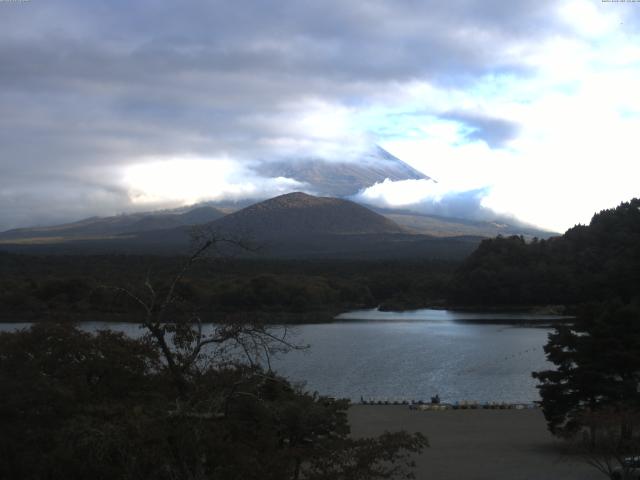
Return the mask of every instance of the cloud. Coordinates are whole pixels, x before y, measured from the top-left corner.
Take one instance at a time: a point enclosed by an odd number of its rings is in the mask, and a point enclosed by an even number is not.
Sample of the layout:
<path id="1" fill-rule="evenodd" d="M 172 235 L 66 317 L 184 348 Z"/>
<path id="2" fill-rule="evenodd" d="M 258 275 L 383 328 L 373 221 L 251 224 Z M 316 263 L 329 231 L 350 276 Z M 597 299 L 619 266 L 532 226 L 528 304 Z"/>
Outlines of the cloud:
<path id="1" fill-rule="evenodd" d="M 518 2 L 457 0 L 438 2 L 431 0 L 328 0 L 324 2 L 272 0 L 240 2 L 212 1 L 165 2 L 157 0 L 94 2 L 53 1 L 0 2 L 0 196 L 0 229 L 60 218 L 53 212 L 109 214 L 134 208 L 124 171 L 142 163 L 155 170 L 163 162 L 228 159 L 258 191 L 276 191 L 283 181 L 252 177 L 250 165 L 275 159 L 319 157 L 355 161 L 374 143 L 425 142 L 448 152 L 451 165 L 445 169 L 430 149 L 407 160 L 434 179 L 457 168 L 451 144 L 464 150 L 463 163 L 484 179 L 497 172 L 505 157 L 493 160 L 479 143 L 501 151 L 515 143 L 530 160 L 532 148 L 522 149 L 523 142 L 546 135 L 530 123 L 528 104 L 557 91 L 574 89 L 583 79 L 578 75 L 601 68 L 631 69 L 640 17 L 637 10 L 621 4 L 588 5 L 584 1 L 522 0 Z M 463 180 L 446 183 L 457 191 L 488 186 L 471 175 Z M 481 153 L 487 168 L 471 166 L 470 152 Z M 172 192 L 154 190 L 154 197 L 167 197 Z M 197 197 L 187 192 L 176 203 Z M 632 98 L 627 114 L 636 115 Z M 230 185 L 242 184 L 239 176 L 230 180 Z M 577 11 L 587 11 L 588 16 L 573 15 Z"/>
<path id="2" fill-rule="evenodd" d="M 451 112 L 442 116 L 442 118 L 458 122 L 469 128 L 464 137 L 470 141 L 482 140 L 491 148 L 502 148 L 511 140 L 517 136 L 519 129 L 517 124 L 504 119 L 494 118 L 478 114 L 465 112 Z"/>
<path id="3" fill-rule="evenodd" d="M 265 178 L 258 176 L 239 165 L 227 159 L 208 159 L 190 157 L 152 162 L 146 162 L 133 165 L 127 168 L 124 175 L 124 182 L 128 187 L 127 193 L 131 201 L 136 205 L 168 205 L 180 203 L 188 205 L 203 201 L 254 199 L 259 199 L 276 196 L 294 190 L 305 189 L 306 185 L 291 179 L 282 177 L 272 178 Z"/>
<path id="4" fill-rule="evenodd" d="M 351 199 L 359 202 L 384 208 L 406 208 L 419 213 L 449 217 L 486 221 L 499 219 L 504 220 L 505 216 L 499 215 L 482 205 L 482 201 L 490 193 L 486 187 L 463 191 L 453 191 L 432 180 L 412 180 L 392 181 L 387 179 L 364 190 Z"/>
<path id="5" fill-rule="evenodd" d="M 116 184 L 93 182 L 88 180 L 62 176 L 29 174 L 25 176 L 12 175 L 12 184 L 0 187 L 0 205 L 1 221 L 5 229 L 23 226 L 43 226 L 74 221 L 79 219 L 97 215 L 111 215 L 132 209 L 127 191 Z"/>

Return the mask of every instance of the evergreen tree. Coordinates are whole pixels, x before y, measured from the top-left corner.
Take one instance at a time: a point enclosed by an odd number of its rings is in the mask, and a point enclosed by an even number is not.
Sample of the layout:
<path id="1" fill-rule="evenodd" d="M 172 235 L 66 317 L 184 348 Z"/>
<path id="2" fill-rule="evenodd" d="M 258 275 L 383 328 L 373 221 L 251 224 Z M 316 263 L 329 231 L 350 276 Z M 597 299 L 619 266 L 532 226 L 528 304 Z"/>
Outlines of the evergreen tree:
<path id="1" fill-rule="evenodd" d="M 550 431 L 558 435 L 571 435 L 587 425 L 584 419 L 590 414 L 604 409 L 618 411 L 621 415 L 621 436 L 631 436 L 633 426 L 624 418 L 632 418 L 627 414 L 640 410 L 640 394 L 638 390 L 640 382 L 640 309 L 637 305 L 603 304 L 585 307 L 576 323 L 570 326 L 560 326 L 550 336 L 545 351 L 550 362 L 556 365 L 557 369 L 532 373 L 540 381 L 539 388 L 542 399 L 541 403 Z M 591 425 L 592 438 L 595 434 L 595 425 Z"/>
<path id="2" fill-rule="evenodd" d="M 629 303 L 639 298 L 640 286 L 640 197 L 621 204 L 616 208 L 602 211 L 594 215 L 588 226 L 578 225 L 568 230 L 563 236 L 528 242 L 517 236 L 484 240 L 478 248 L 457 270 L 450 285 L 449 300 L 456 304 L 479 305 L 538 305 L 553 304 L 576 305 L 586 302 L 616 299 Z"/>

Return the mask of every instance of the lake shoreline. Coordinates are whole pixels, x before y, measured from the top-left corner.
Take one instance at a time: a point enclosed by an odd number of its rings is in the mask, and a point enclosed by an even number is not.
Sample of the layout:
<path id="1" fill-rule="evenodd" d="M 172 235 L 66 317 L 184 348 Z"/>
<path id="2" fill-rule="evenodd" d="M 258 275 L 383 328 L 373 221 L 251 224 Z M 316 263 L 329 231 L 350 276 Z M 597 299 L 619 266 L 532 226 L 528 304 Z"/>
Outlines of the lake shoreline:
<path id="1" fill-rule="evenodd" d="M 377 322 L 418 322 L 426 320 L 405 318 L 407 314 L 425 311 L 441 312 L 455 314 L 465 314 L 467 318 L 452 318 L 451 322 L 484 325 L 509 325 L 526 327 L 551 328 L 558 324 L 573 323 L 575 316 L 558 314 L 553 310 L 549 310 L 538 307 L 518 308 L 473 309 L 469 307 L 461 308 L 426 308 L 411 310 L 384 310 L 378 307 L 358 310 L 351 309 L 346 311 L 337 309 L 301 312 L 258 312 L 254 311 L 224 312 L 202 317 L 202 324 L 216 323 L 257 321 L 265 325 L 304 325 L 342 323 Z M 140 324 L 142 315 L 131 313 L 80 312 L 69 312 L 42 316 L 33 314 L 21 315 L 10 314 L 0 315 L 0 324 L 22 323 L 26 324 L 43 323 L 80 323 L 91 322 Z M 530 316 L 530 318 L 509 318 L 509 314 L 525 317 Z M 371 318 L 378 313 L 384 314 L 385 318 Z M 352 315 L 359 313 L 363 314 L 361 318 Z M 396 313 L 399 318 L 392 318 Z"/>
<path id="2" fill-rule="evenodd" d="M 203 323 L 221 323 L 225 321 L 238 321 L 242 319 L 257 319 L 266 325 L 285 325 L 327 323 L 332 323 L 342 310 L 321 310 L 319 311 L 295 312 L 259 312 L 253 311 L 221 312 L 201 317 Z M 140 324 L 144 314 L 124 313 L 82 312 L 71 312 L 63 314 L 57 313 L 53 315 L 35 315 L 31 314 L 21 315 L 10 314 L 0 315 L 0 324 L 15 323 L 73 323 L 92 322 Z"/>
<path id="3" fill-rule="evenodd" d="M 575 306 L 563 305 L 469 305 L 465 305 L 441 303 L 436 303 L 418 307 L 404 307 L 392 308 L 387 304 L 383 304 L 378 307 L 379 311 L 392 312 L 399 312 L 425 309 L 438 310 L 446 310 L 462 312 L 495 313 L 522 313 L 556 315 L 572 315 L 575 310 Z"/>
<path id="4" fill-rule="evenodd" d="M 339 314 L 335 319 L 340 322 L 400 322 L 445 321 L 462 324 L 479 325 L 508 325 L 525 327 L 552 328 L 559 324 L 571 323 L 575 321 L 575 316 L 561 314 L 560 310 L 540 307 L 518 309 L 514 308 L 490 310 L 473 310 L 469 308 L 461 309 L 427 308 L 423 309 L 398 311 L 389 311 L 378 307 L 371 309 L 355 310 Z"/>
<path id="5" fill-rule="evenodd" d="M 367 318 L 358 318 L 346 319 L 339 316 L 355 312 L 382 312 L 388 314 L 403 314 L 427 310 L 458 313 L 476 313 L 483 316 L 492 314 L 503 315 L 507 314 L 541 316 L 550 316 L 555 318 L 532 318 L 527 320 L 503 318 L 471 318 L 454 320 L 461 323 L 510 325 L 544 327 L 552 327 L 557 323 L 570 323 L 576 318 L 566 312 L 565 307 L 559 306 L 488 307 L 480 308 L 453 306 L 448 307 L 436 306 L 414 309 L 389 310 L 378 307 L 355 306 L 347 310 L 334 308 L 299 312 L 285 311 L 276 312 L 254 311 L 219 312 L 202 316 L 202 323 L 221 323 L 227 321 L 242 321 L 248 319 L 268 325 L 297 325 L 368 321 L 396 321 L 394 320 L 379 320 Z M 129 312 L 115 312 L 111 313 L 85 311 L 81 312 L 49 313 L 44 315 L 33 313 L 19 315 L 13 314 L 0 314 L 0 324 L 15 323 L 71 323 L 94 322 L 140 324 L 143 315 Z"/>

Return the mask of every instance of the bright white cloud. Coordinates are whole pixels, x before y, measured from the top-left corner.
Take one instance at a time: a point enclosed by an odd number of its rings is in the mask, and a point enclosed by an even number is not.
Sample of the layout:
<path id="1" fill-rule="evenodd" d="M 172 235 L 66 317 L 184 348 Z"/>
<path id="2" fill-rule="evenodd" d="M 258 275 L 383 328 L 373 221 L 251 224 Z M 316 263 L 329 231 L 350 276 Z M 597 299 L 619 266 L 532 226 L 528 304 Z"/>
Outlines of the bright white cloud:
<path id="1" fill-rule="evenodd" d="M 193 157 L 187 157 L 137 163 L 125 169 L 124 182 L 128 187 L 130 200 L 135 204 L 178 204 L 187 205 L 207 200 L 254 198 L 262 198 L 279 194 L 305 186 L 294 180 L 282 177 L 266 179 L 253 175 L 236 162 L 226 159 L 208 159 Z"/>
<path id="2" fill-rule="evenodd" d="M 486 189 L 475 189 L 463 191 L 457 191 L 449 189 L 431 180 L 412 180 L 392 181 L 388 179 L 367 188 L 352 198 L 355 200 L 367 204 L 385 208 L 405 208 L 425 214 L 480 220 L 488 220 L 505 219 L 499 215 L 483 206 L 482 201 L 487 194 Z"/>
<path id="3" fill-rule="evenodd" d="M 486 193 L 481 204 L 499 213 L 511 215 L 546 228 L 563 231 L 577 223 L 586 223 L 597 210 L 609 208 L 640 194 L 638 183 L 640 176 L 640 95 L 637 90 L 640 80 L 640 51 L 633 44 L 638 38 L 615 30 L 621 20 L 616 12 L 603 13 L 591 2 L 577 1 L 564 4 L 558 11 L 562 19 L 572 24 L 581 36 L 551 37 L 536 48 L 530 45 L 523 54 L 523 61 L 534 71 L 533 75 L 518 77 L 511 75 L 484 77 L 468 88 L 439 89 L 427 84 L 421 88 L 415 85 L 408 86 L 406 96 L 414 105 L 420 102 L 432 115 L 405 116 L 404 122 L 411 125 L 412 135 L 391 135 L 382 143 L 383 147 L 439 181 L 439 195 L 484 187 Z M 469 140 L 465 135 L 465 125 L 436 115 L 451 110 L 472 112 L 508 120 L 519 126 L 518 134 L 502 148 L 493 149 L 480 139 Z M 392 203 L 399 193 L 387 185 L 384 196 Z"/>
<path id="4" fill-rule="evenodd" d="M 604 4 L 607 2 L 596 2 L 588 0 L 572 0 L 564 3 L 559 3 L 558 11 L 560 18 L 576 30 L 576 32 L 587 37 L 598 37 L 612 32 L 620 24 L 620 18 L 616 11 L 608 8 Z"/>
<path id="5" fill-rule="evenodd" d="M 378 183 L 366 189 L 358 195 L 358 199 L 366 203 L 394 207 L 403 207 L 427 201 L 439 201 L 448 191 L 432 180 L 414 180 L 392 181 L 388 179 L 381 183 Z"/>

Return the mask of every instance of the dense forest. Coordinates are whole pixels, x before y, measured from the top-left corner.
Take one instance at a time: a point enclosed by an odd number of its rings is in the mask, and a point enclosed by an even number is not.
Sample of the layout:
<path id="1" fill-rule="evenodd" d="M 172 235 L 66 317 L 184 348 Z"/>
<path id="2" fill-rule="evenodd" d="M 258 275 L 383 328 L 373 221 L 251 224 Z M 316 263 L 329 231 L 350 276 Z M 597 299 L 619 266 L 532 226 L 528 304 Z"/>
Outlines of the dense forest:
<path id="1" fill-rule="evenodd" d="M 457 264 L 443 261 L 298 261 L 227 258 L 210 258 L 193 266 L 180 283 L 179 292 L 183 301 L 198 309 L 203 318 L 214 320 L 231 313 L 251 313 L 277 322 L 328 321 L 337 313 L 349 309 L 380 306 L 384 308 L 410 308 L 443 303 L 451 274 Z M 185 257 L 118 255 L 80 256 L 34 256 L 4 253 L 0 255 L 0 310 L 4 321 L 27 320 L 87 320 L 91 319 L 135 321 L 140 309 L 119 288 L 136 289 L 142 287 L 148 278 L 161 289 L 180 266 Z"/>
<path id="2" fill-rule="evenodd" d="M 613 209 L 604 210 L 594 215 L 588 226 L 578 225 L 567 231 L 563 236 L 528 242 L 517 236 L 484 240 L 477 249 L 457 270 L 450 285 L 449 298 L 453 304 L 486 306 L 559 304 L 575 305 L 587 302 L 617 299 L 626 303 L 638 298 L 640 294 L 640 199 L 634 199 Z"/>
<path id="3" fill-rule="evenodd" d="M 463 262 L 428 260 L 308 260 L 302 261 L 235 258 L 213 258 L 194 266 L 178 286 L 182 299 L 200 310 L 204 318 L 215 320 L 230 313 L 250 313 L 267 317 L 277 322 L 327 321 L 337 312 L 355 308 L 405 309 L 432 306 L 515 307 L 541 305 L 572 305 L 615 298 L 626 303 L 637 297 L 640 289 L 640 199 L 595 214 L 589 225 L 577 225 L 560 237 L 528 241 L 520 236 L 488 238 Z M 3 321 L 24 320 L 84 320 L 92 318 L 135 321 L 139 309 L 118 288 L 138 289 L 148 279 L 161 286 L 177 269 L 185 257 L 140 255 L 42 256 L 0 253 L 0 309 Z"/>

